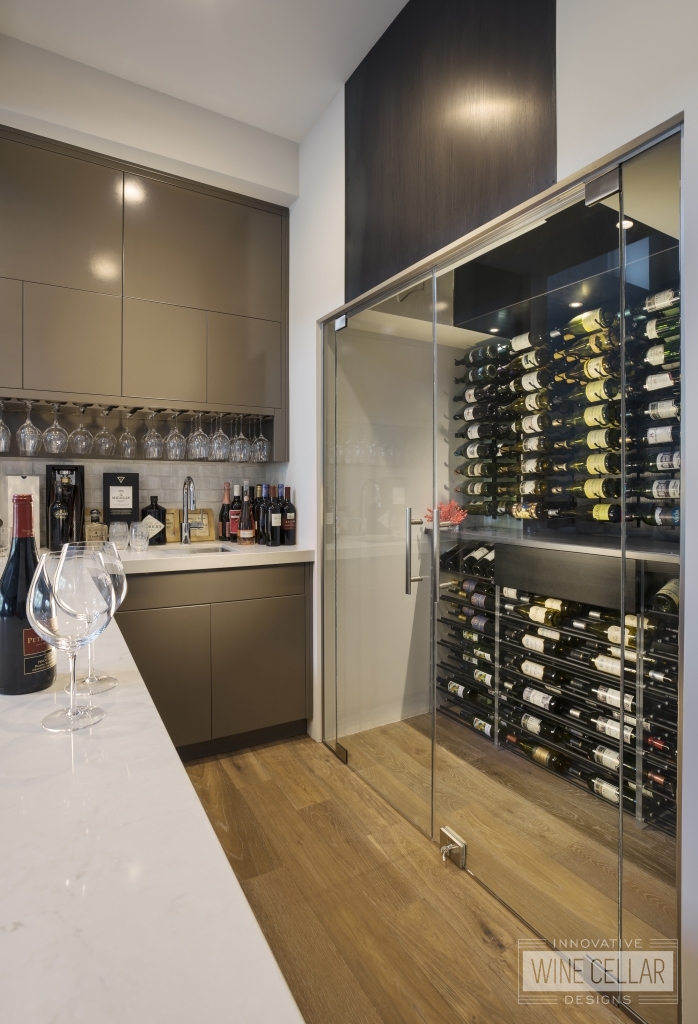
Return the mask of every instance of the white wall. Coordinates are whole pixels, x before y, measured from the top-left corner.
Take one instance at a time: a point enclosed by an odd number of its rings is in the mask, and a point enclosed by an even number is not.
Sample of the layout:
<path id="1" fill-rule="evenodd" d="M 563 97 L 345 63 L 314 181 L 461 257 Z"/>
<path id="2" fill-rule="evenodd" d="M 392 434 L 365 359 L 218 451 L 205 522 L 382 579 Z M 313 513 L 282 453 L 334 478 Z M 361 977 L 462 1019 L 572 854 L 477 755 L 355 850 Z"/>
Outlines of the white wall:
<path id="1" fill-rule="evenodd" d="M 690 0 L 557 0 L 557 66 L 558 178 L 562 178 L 629 141 L 677 113 L 685 111 L 684 162 L 682 177 L 684 266 L 682 283 L 684 326 L 686 340 L 684 381 L 698 382 L 698 252 L 698 67 L 695 50 L 698 33 L 698 3 Z M 681 905 L 683 1004 L 683 1023 L 698 1021 L 698 784 L 698 746 L 694 738 L 698 731 L 698 632 L 693 625 L 698 621 L 698 457 L 698 405 L 684 401 L 682 422 L 684 439 L 682 522 L 685 562 L 683 612 L 685 624 L 683 722 L 683 807 Z"/>
<path id="2" fill-rule="evenodd" d="M 286 479 L 294 487 L 297 498 L 300 543 L 321 553 L 318 516 L 321 430 L 320 411 L 320 363 L 321 347 L 316 326 L 317 320 L 344 302 L 344 93 L 342 89 L 301 143 L 299 154 L 299 198 L 290 209 L 289 402 L 290 412 L 290 460 Z M 321 715 L 322 701 L 320 671 L 320 608 L 316 600 L 314 668 L 314 714 L 310 732 L 317 741 L 322 738 Z M 315 589 L 318 593 L 318 567 L 316 562 Z"/>
<path id="3" fill-rule="evenodd" d="M 0 34 L 0 123 L 123 159 L 283 205 L 290 205 L 298 195 L 298 143 L 133 83 L 43 49 Z"/>

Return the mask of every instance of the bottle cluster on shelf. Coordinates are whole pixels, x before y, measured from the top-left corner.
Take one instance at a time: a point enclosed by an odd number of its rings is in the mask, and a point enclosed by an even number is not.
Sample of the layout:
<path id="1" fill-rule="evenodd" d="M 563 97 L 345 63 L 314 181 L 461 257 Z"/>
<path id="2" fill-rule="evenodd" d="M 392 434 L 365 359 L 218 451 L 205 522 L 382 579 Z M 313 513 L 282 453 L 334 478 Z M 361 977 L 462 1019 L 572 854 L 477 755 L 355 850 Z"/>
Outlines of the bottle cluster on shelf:
<path id="1" fill-rule="evenodd" d="M 678 690 L 678 578 L 650 589 L 644 614 L 626 614 L 622 624 L 618 612 L 494 585 L 494 546 L 469 543 L 457 545 L 441 555 L 441 569 L 450 586 L 442 590 L 437 688 L 444 698 L 438 712 L 457 721 L 617 806 L 622 798 L 624 809 L 665 831 L 675 835 L 676 813 Z"/>
<path id="2" fill-rule="evenodd" d="M 454 488 L 467 504 L 468 515 L 509 516 L 520 519 L 575 520 L 617 524 L 622 519 L 621 438 L 625 435 L 625 514 L 628 521 L 671 529 L 679 526 L 680 472 L 680 296 L 676 289 L 647 295 L 638 308 L 626 310 L 622 326 L 620 315 L 606 306 L 582 313 L 557 330 L 525 332 L 508 340 L 499 339 L 474 347 L 455 363 L 466 368 L 455 384 L 465 385 L 453 398 L 462 406 L 452 419 L 464 422 L 454 435 L 461 441 L 454 454 L 465 461 L 454 470 L 464 481 Z M 622 400 L 621 325 L 625 334 L 625 395 Z"/>
<path id="3" fill-rule="evenodd" d="M 222 503 L 219 515 L 218 530 L 219 539 L 243 545 L 259 544 L 269 546 L 296 545 L 296 508 L 291 499 L 291 488 L 280 485 L 234 485 L 231 499 L 230 483 L 225 483 Z"/>

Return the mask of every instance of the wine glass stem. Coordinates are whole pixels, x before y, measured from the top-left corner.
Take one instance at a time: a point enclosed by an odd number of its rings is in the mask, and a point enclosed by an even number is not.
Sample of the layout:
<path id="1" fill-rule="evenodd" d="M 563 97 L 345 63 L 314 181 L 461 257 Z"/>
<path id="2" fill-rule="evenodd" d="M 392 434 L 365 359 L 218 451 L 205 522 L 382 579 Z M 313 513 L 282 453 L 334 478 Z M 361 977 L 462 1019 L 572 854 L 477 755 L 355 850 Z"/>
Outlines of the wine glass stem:
<path id="1" fill-rule="evenodd" d="M 76 652 L 68 653 L 70 676 L 70 705 L 68 715 L 74 715 L 77 713 L 76 702 Z"/>
<path id="2" fill-rule="evenodd" d="M 94 642 L 92 642 L 87 645 L 88 657 L 88 669 L 87 678 L 91 681 L 95 678 L 94 657 Z"/>

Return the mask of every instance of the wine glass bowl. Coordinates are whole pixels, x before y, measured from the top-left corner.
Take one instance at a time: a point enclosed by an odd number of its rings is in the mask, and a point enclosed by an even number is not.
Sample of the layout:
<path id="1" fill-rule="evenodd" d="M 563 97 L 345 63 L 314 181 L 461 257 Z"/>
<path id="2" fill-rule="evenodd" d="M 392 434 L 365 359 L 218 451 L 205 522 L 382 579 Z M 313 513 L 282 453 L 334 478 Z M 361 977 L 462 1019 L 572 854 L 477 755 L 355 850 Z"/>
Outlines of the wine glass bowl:
<path id="1" fill-rule="evenodd" d="M 181 461 L 186 459 L 187 449 L 187 442 L 185 437 L 178 429 L 177 423 L 178 417 L 178 413 L 173 413 L 172 417 L 173 423 L 171 428 L 165 440 L 165 456 L 167 460 Z"/>
<path id="2" fill-rule="evenodd" d="M 64 454 L 68 448 L 69 436 L 67 431 L 58 423 L 58 415 L 60 407 L 60 403 L 52 403 L 52 407 L 54 411 L 54 421 L 43 433 L 42 438 L 43 442 L 43 446 L 46 452 L 53 455 Z"/>
<path id="3" fill-rule="evenodd" d="M 108 430 L 106 426 L 107 417 L 110 411 L 110 407 L 103 407 L 101 411 L 103 416 L 103 423 L 100 429 L 95 435 L 93 439 L 93 447 L 95 454 L 104 457 L 109 457 L 115 454 L 117 443 L 115 435 Z"/>
<path id="4" fill-rule="evenodd" d="M 210 457 L 211 461 L 228 461 L 230 453 L 230 441 L 222 428 L 222 413 L 218 418 L 218 428 L 211 438 L 210 449 Z"/>
<path id="5" fill-rule="evenodd" d="M 92 449 L 93 440 L 93 436 L 89 430 L 85 427 L 83 422 L 86 405 L 79 406 L 80 420 L 78 427 L 73 430 L 69 436 L 69 444 L 71 452 L 75 455 L 84 456 L 89 455 Z"/>
<path id="6" fill-rule="evenodd" d="M 43 434 L 31 421 L 31 409 L 34 402 L 31 401 L 24 402 L 27 412 L 27 418 L 18 430 L 16 435 L 19 449 L 20 456 L 29 457 L 38 454 L 41 446 Z"/>
<path id="7" fill-rule="evenodd" d="M 262 418 L 260 415 L 259 420 L 259 433 L 255 441 L 255 452 L 256 458 L 253 460 L 261 463 L 270 461 L 271 447 L 269 440 L 264 436 L 262 426 Z"/>
<path id="8" fill-rule="evenodd" d="M 161 434 L 155 428 L 153 423 L 155 412 L 151 411 L 148 417 L 149 423 L 149 428 L 143 439 L 143 451 L 145 459 L 159 459 L 163 457 L 164 449 L 164 442 Z"/>
<path id="9" fill-rule="evenodd" d="M 187 440 L 187 455 L 190 460 L 204 460 L 208 458 L 209 450 L 209 439 L 205 432 L 201 427 L 201 413 L 192 418 L 192 423 L 196 422 L 196 429 L 189 436 Z"/>
<path id="10" fill-rule="evenodd" d="M 133 411 L 126 411 L 126 423 L 125 428 L 118 440 L 118 453 L 121 458 L 130 459 L 135 459 L 137 452 L 137 440 L 133 433 L 130 431 L 128 421 L 133 416 Z"/>
<path id="11" fill-rule="evenodd" d="M 5 454 L 10 451 L 12 435 L 10 430 L 4 422 L 3 418 L 4 406 L 4 401 L 0 401 L 0 453 Z"/>

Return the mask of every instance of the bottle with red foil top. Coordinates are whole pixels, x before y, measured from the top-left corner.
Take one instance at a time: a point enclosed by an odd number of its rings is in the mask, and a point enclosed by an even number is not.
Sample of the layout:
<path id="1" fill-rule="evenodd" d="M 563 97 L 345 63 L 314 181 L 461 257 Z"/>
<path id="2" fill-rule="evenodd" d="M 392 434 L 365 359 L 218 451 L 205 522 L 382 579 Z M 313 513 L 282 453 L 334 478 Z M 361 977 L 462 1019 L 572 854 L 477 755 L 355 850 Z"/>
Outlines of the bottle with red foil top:
<path id="1" fill-rule="evenodd" d="M 282 510 L 282 519 L 281 523 L 282 531 L 282 543 L 285 545 L 296 545 L 296 509 L 291 500 L 291 487 L 285 487 L 285 498 Z"/>
<path id="2" fill-rule="evenodd" d="M 36 634 L 29 624 L 26 612 L 26 596 L 38 563 L 33 524 L 33 501 L 31 495 L 14 495 L 13 500 L 13 535 L 8 559 L 0 581 L 0 694 L 23 694 L 45 689 L 53 683 L 56 673 L 56 651 Z"/>

